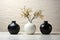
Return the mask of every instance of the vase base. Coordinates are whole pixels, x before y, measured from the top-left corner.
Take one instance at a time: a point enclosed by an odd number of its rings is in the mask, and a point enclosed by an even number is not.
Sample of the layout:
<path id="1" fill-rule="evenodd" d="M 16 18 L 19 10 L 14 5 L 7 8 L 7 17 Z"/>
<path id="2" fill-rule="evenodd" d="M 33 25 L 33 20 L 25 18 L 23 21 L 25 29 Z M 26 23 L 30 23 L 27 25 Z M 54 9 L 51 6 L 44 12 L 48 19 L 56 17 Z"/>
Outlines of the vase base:
<path id="1" fill-rule="evenodd" d="M 34 35 L 34 33 L 24 33 L 27 35 Z"/>
<path id="2" fill-rule="evenodd" d="M 17 35 L 19 33 L 9 33 L 12 35 Z"/>

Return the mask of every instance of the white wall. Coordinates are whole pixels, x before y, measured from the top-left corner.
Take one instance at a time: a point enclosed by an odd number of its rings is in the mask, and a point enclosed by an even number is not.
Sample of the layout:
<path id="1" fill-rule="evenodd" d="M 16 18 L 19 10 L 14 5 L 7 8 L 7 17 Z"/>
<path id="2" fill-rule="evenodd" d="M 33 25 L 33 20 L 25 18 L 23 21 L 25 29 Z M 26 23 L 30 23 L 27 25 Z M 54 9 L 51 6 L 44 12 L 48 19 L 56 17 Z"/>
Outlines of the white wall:
<path id="1" fill-rule="evenodd" d="M 20 11 L 19 8 L 23 8 L 25 6 L 30 8 L 34 11 L 40 9 L 44 12 L 41 12 L 44 14 L 42 15 L 46 15 L 45 16 L 44 20 L 47 20 L 48 20 L 51 25 L 52 23 L 53 28 L 53 32 L 60 32 L 60 0 L 0 0 L 0 29 L 1 33 L 3 31 L 9 31 L 7 30 L 8 24 L 10 24 L 12 20 L 14 20 L 20 25 L 21 29 L 20 31 L 23 32 L 24 30 L 23 31 L 24 24 L 26 24 L 28 22 L 27 19 L 25 19 L 19 16 L 21 15 L 19 15 Z M 37 28 L 36 32 L 39 32 L 39 28 L 40 24 L 44 21 L 39 19 L 38 19 L 36 19 L 32 22 L 35 23 Z M 38 20 L 40 21 L 37 21 Z"/>

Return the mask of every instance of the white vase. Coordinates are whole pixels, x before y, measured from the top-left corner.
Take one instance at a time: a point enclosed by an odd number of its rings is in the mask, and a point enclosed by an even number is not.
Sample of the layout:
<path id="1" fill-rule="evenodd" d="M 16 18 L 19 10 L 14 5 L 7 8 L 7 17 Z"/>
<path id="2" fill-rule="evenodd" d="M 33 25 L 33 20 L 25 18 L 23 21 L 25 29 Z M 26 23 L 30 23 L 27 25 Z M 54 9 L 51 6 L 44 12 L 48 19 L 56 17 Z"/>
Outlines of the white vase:
<path id="1" fill-rule="evenodd" d="M 36 30 L 36 25 L 32 23 L 28 22 L 29 23 L 25 24 L 24 29 L 25 33 L 28 34 L 34 34 Z"/>

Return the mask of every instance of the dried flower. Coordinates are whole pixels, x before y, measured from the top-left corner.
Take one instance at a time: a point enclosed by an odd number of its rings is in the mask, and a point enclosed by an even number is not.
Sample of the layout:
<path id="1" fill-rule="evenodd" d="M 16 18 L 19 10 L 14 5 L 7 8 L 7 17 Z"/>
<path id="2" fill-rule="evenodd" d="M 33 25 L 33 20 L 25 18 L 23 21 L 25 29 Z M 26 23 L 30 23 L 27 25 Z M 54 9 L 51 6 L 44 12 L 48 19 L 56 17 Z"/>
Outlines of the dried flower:
<path id="1" fill-rule="evenodd" d="M 37 10 L 34 14 L 34 17 L 40 17 L 42 20 L 44 16 L 43 17 L 42 12 L 40 9 L 38 12 Z"/>
<path id="2" fill-rule="evenodd" d="M 37 17 L 41 15 L 42 14 L 38 11 L 37 10 L 34 14 L 34 16 L 36 16 Z"/>
<path id="3" fill-rule="evenodd" d="M 25 17 L 27 17 L 31 14 L 29 14 L 32 10 L 29 8 L 23 8 L 22 10 L 22 14 L 21 15 Z"/>

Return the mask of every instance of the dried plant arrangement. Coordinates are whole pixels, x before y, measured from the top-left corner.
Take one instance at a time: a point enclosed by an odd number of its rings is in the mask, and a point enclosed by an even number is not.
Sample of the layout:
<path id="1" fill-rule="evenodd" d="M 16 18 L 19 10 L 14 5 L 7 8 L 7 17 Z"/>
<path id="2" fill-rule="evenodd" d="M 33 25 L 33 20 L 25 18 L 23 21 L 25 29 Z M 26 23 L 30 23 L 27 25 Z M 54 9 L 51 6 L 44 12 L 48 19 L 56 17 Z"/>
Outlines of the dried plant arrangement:
<path id="1" fill-rule="evenodd" d="M 29 8 L 23 7 L 25 8 L 21 9 L 21 16 L 28 19 L 29 22 L 32 22 L 34 19 L 39 17 L 39 18 L 43 19 L 44 17 L 44 15 L 42 15 L 42 11 L 41 10 L 35 11 L 33 14 L 33 18 L 31 14 L 32 10 L 33 9 Z"/>

